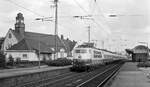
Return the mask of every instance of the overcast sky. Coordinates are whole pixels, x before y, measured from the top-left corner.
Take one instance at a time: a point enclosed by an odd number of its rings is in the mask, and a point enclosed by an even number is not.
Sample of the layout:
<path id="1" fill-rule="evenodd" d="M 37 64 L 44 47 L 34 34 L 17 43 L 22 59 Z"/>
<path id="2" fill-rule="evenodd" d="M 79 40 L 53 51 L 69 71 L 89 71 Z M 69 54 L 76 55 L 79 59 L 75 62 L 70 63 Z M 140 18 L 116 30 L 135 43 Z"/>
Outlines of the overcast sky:
<path id="1" fill-rule="evenodd" d="M 102 42 L 103 40 L 105 44 L 105 48 L 113 49 L 118 50 L 115 48 L 123 48 L 127 47 L 129 48 L 133 48 L 134 46 L 140 44 L 137 42 L 142 41 L 149 42 L 150 45 L 150 0 L 59 0 L 58 7 L 58 17 L 59 15 L 58 24 L 59 22 L 58 29 L 59 35 L 62 34 L 66 37 L 80 42 L 87 41 L 88 34 L 87 30 L 87 26 L 90 25 L 91 27 L 91 39 L 93 40 L 97 40 L 97 43 L 98 47 L 102 47 Z M 54 22 L 48 21 L 39 21 L 35 20 L 36 18 L 47 17 L 54 17 L 54 9 L 52 0 L 0 0 L 0 36 L 5 36 L 10 27 L 14 29 L 15 19 L 16 15 L 20 12 L 23 13 L 25 20 L 26 31 L 45 33 L 50 34 L 54 34 Z M 83 20 L 75 18 L 72 17 L 78 15 L 93 15 L 94 20 Z M 118 16 L 114 17 L 109 17 L 110 14 L 115 14 Z"/>

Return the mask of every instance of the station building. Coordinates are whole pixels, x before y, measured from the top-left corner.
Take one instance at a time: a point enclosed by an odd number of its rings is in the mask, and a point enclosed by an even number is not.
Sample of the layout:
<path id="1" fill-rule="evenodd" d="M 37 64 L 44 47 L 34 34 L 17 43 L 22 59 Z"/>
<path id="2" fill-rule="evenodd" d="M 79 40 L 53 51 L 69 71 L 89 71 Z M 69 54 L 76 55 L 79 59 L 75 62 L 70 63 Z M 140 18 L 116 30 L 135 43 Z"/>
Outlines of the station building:
<path id="1" fill-rule="evenodd" d="M 132 60 L 136 62 L 138 62 L 147 61 L 149 58 L 149 52 L 150 52 L 149 48 L 143 45 L 139 45 L 135 47 L 132 49 L 133 54 L 132 52 Z"/>
<path id="2" fill-rule="evenodd" d="M 71 56 L 71 52 L 74 47 L 76 43 L 74 40 L 72 41 L 67 38 L 68 39 L 64 39 L 63 34 L 61 37 L 53 35 L 40 33 L 33 32 L 29 32 L 25 31 L 25 27 L 23 14 L 22 13 L 18 13 L 16 18 L 15 29 L 9 29 L 5 37 L 5 39 L 2 46 L 3 46 L 2 49 L 4 52 L 6 56 L 6 58 L 9 58 L 11 55 L 14 59 L 15 60 L 20 59 L 20 60 L 37 61 L 40 59 L 41 60 L 46 60 L 44 59 L 50 60 L 54 59 L 54 55 L 55 57 L 57 53 L 57 58 L 62 58 Z M 55 49 L 55 39 L 57 43 L 57 49 Z"/>

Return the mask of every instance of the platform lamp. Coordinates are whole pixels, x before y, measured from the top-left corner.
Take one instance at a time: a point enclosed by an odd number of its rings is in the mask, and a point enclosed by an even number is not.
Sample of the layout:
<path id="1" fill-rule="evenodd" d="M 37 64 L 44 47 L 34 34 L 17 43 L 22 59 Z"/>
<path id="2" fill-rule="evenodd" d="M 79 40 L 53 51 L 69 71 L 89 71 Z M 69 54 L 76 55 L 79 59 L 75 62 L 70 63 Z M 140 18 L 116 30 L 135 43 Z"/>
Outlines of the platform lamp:
<path id="1" fill-rule="evenodd" d="M 39 50 L 38 55 L 39 55 L 38 62 L 38 67 L 40 68 L 41 65 L 40 60 L 40 48 L 41 50 L 40 44 L 41 46 L 40 41 L 40 36 L 38 36 L 39 40 L 38 45 Z M 45 21 L 54 21 L 51 19 L 49 19 L 53 17 L 49 17 L 47 18 L 37 18 L 34 20 L 41 20 L 42 22 Z"/>

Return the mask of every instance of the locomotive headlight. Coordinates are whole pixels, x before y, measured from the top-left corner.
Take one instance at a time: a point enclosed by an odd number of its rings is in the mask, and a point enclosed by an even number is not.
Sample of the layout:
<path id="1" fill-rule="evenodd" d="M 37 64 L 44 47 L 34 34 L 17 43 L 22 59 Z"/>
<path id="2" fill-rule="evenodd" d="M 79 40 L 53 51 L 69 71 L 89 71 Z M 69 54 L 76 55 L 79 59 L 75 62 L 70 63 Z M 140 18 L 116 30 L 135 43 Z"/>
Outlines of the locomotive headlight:
<path id="1" fill-rule="evenodd" d="M 82 58 L 80 54 L 79 56 L 77 57 L 81 59 Z"/>

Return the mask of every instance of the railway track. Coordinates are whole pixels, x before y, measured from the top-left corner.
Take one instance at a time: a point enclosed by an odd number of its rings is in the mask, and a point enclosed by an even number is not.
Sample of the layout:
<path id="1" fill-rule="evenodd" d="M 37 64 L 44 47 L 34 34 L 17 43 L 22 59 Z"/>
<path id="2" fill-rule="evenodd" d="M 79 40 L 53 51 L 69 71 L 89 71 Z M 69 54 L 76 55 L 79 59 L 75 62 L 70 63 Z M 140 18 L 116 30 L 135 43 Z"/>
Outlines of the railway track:
<path id="1" fill-rule="evenodd" d="M 109 70 L 112 69 L 113 66 L 113 69 L 115 68 L 118 66 L 115 64 L 112 65 L 110 65 L 106 67 L 104 68 L 106 69 L 100 70 L 99 69 L 91 72 L 79 77 L 75 77 L 71 79 L 66 80 L 68 81 L 59 82 L 59 84 L 57 84 L 46 86 L 47 87 L 98 87 L 94 85 L 93 84 L 94 80 L 96 79 L 93 79 L 100 76 L 104 76 L 101 74 L 104 73 L 108 71 L 110 71 L 109 75 L 111 73 L 112 73 L 113 70 L 111 71 Z M 107 78 L 108 74 L 107 75 L 103 78 Z M 103 80 L 101 79 L 100 79 L 101 81 Z M 87 84 L 86 86 L 84 85 Z M 93 82 L 91 82 L 92 80 Z M 100 85 L 99 87 L 101 87 Z"/>
<path id="2" fill-rule="evenodd" d="M 121 65 L 121 64 L 117 65 L 116 65 L 112 67 L 111 67 L 103 72 L 96 75 L 92 78 L 87 80 L 84 82 L 76 86 L 77 87 L 103 87 L 108 80 L 120 69 Z"/>
<path id="3" fill-rule="evenodd" d="M 101 76 L 109 76 L 107 75 L 111 73 L 112 73 L 113 69 L 117 68 L 117 65 L 115 64 L 109 64 L 111 65 L 104 66 L 99 69 L 95 70 L 91 72 L 81 72 L 83 73 L 69 72 L 70 71 L 62 73 L 58 75 L 56 75 L 52 77 L 47 77 L 47 78 L 36 81 L 30 82 L 16 87 L 101 87 L 99 86 L 91 86 L 96 83 L 95 82 L 99 85 L 98 83 L 100 82 L 96 81 L 100 78 L 101 80 Z M 108 71 L 110 72 L 105 75 L 105 72 L 109 72 Z M 105 78 L 107 77 L 103 77 Z"/>

